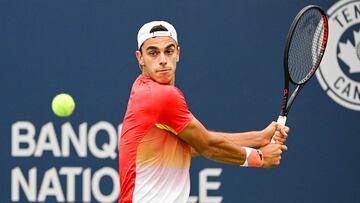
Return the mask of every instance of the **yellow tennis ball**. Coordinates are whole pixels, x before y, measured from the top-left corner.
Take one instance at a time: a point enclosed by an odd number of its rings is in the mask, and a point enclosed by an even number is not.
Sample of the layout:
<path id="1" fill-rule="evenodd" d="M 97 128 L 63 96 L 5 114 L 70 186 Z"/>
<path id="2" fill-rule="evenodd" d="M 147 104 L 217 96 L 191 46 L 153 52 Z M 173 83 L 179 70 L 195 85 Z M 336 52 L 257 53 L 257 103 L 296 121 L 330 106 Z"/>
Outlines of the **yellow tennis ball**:
<path id="1" fill-rule="evenodd" d="M 75 103 L 73 99 L 70 95 L 65 93 L 62 93 L 55 96 L 52 101 L 52 109 L 55 114 L 60 117 L 66 117 L 71 115 L 75 108 Z"/>

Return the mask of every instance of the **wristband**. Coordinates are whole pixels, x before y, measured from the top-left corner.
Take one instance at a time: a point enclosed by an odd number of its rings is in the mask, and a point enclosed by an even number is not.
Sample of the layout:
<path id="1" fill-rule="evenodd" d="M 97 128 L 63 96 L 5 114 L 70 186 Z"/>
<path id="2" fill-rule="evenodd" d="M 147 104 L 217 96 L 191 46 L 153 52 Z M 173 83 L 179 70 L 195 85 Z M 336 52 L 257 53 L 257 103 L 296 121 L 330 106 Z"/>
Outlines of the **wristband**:
<path id="1" fill-rule="evenodd" d="M 262 167 L 263 163 L 263 155 L 261 151 L 259 150 L 247 147 L 242 147 L 246 152 L 246 158 L 245 163 L 239 166 L 248 167 Z"/>

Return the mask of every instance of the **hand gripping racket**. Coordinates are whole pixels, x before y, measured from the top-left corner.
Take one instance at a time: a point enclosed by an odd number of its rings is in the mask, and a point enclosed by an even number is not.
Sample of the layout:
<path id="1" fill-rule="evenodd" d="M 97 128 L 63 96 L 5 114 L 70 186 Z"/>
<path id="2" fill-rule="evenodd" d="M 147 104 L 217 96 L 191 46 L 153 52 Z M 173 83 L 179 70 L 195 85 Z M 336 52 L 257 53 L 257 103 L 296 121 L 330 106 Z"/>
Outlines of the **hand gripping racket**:
<path id="1" fill-rule="evenodd" d="M 296 16 L 291 25 L 287 38 L 284 54 L 284 87 L 280 113 L 277 122 L 283 125 L 285 125 L 288 113 L 296 97 L 305 84 L 309 81 L 316 71 L 319 66 L 324 54 L 326 48 L 328 36 L 328 22 L 326 13 L 318 6 L 311 5 L 302 9 Z M 289 99 L 288 97 L 289 93 L 289 86 L 290 82 L 296 86 Z M 271 142 L 275 142 L 274 137 Z"/>

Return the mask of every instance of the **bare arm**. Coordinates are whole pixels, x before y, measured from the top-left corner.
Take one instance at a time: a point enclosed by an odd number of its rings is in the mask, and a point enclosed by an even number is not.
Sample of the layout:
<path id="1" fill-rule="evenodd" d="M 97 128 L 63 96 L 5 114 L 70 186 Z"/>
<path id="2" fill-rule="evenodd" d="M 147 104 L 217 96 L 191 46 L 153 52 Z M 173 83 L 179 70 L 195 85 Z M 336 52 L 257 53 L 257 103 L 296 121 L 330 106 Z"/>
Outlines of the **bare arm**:
<path id="1" fill-rule="evenodd" d="M 289 128 L 285 126 L 282 126 L 276 123 L 277 122 L 273 122 L 270 124 L 264 129 L 260 131 L 253 131 L 238 133 L 230 133 L 214 132 L 210 132 L 224 137 L 237 145 L 256 148 L 260 148 L 270 143 L 272 137 L 275 133 L 275 139 L 276 143 L 283 144 L 286 140 L 288 136 Z"/>
<path id="2" fill-rule="evenodd" d="M 226 139 L 221 136 L 217 136 L 215 133 L 211 133 L 194 117 L 184 130 L 178 134 L 180 138 L 192 146 L 195 151 L 201 155 L 211 160 L 224 163 L 231 164 L 236 164 L 240 165 L 244 163 L 246 159 L 246 154 L 245 150 Z"/>
<path id="3" fill-rule="evenodd" d="M 286 140 L 288 136 L 289 128 L 285 126 L 282 126 L 275 123 L 277 122 L 273 122 L 264 129 L 260 131 L 253 131 L 237 133 L 229 133 L 209 131 L 213 136 L 221 136 L 231 142 L 237 145 L 238 146 L 243 146 L 255 148 L 260 148 L 265 146 L 270 143 L 271 139 L 275 132 L 275 137 L 276 143 L 283 144 Z M 193 147 L 192 150 L 192 156 L 195 156 L 200 155 Z"/>
<path id="4" fill-rule="evenodd" d="M 264 146 L 269 143 L 261 136 L 261 132 L 257 131 L 246 132 L 240 133 L 226 133 L 222 132 L 208 131 L 212 136 L 220 136 L 222 137 L 228 141 L 233 143 L 237 146 L 245 146 L 250 147 L 259 148 L 262 146 Z M 196 156 L 200 155 L 192 146 L 191 152 L 192 156 Z"/>
<path id="5" fill-rule="evenodd" d="M 241 146 L 246 146 L 243 144 L 251 144 L 255 146 L 260 146 L 263 142 L 259 139 L 255 139 L 259 132 L 239 133 L 240 134 L 210 132 L 195 118 L 194 118 L 183 131 L 178 134 L 180 138 L 192 146 L 193 155 L 197 153 L 211 160 L 224 163 L 231 164 L 235 164 L 240 165 L 244 163 L 246 159 L 246 150 Z M 269 160 L 264 160 L 264 164 L 268 164 L 265 167 L 276 165 L 272 161 L 274 157 L 279 161 L 282 150 L 286 150 L 284 145 L 275 144 L 273 145 L 268 145 L 263 151 L 269 154 L 263 154 Z M 251 140 L 253 137 L 255 141 Z M 229 138 L 232 137 L 236 139 Z"/>
<path id="6" fill-rule="evenodd" d="M 244 146 L 258 148 L 264 146 L 269 143 L 261 136 L 261 132 L 259 131 L 254 131 L 238 133 L 233 133 L 215 132 L 211 131 L 209 132 L 217 136 L 221 136 L 239 146 Z"/>

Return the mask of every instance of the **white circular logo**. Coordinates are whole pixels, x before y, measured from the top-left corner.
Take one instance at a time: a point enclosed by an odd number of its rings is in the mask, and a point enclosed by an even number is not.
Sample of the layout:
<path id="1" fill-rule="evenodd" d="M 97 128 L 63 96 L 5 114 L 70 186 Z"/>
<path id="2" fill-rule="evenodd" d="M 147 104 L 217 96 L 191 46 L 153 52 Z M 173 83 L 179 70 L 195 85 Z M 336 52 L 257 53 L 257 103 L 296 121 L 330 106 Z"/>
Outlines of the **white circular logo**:
<path id="1" fill-rule="evenodd" d="M 336 3 L 327 11 L 329 16 L 329 35 L 327 47 L 324 57 L 316 74 L 318 80 L 321 86 L 334 101 L 343 106 L 350 109 L 360 111 L 360 0 L 343 0 Z"/>

